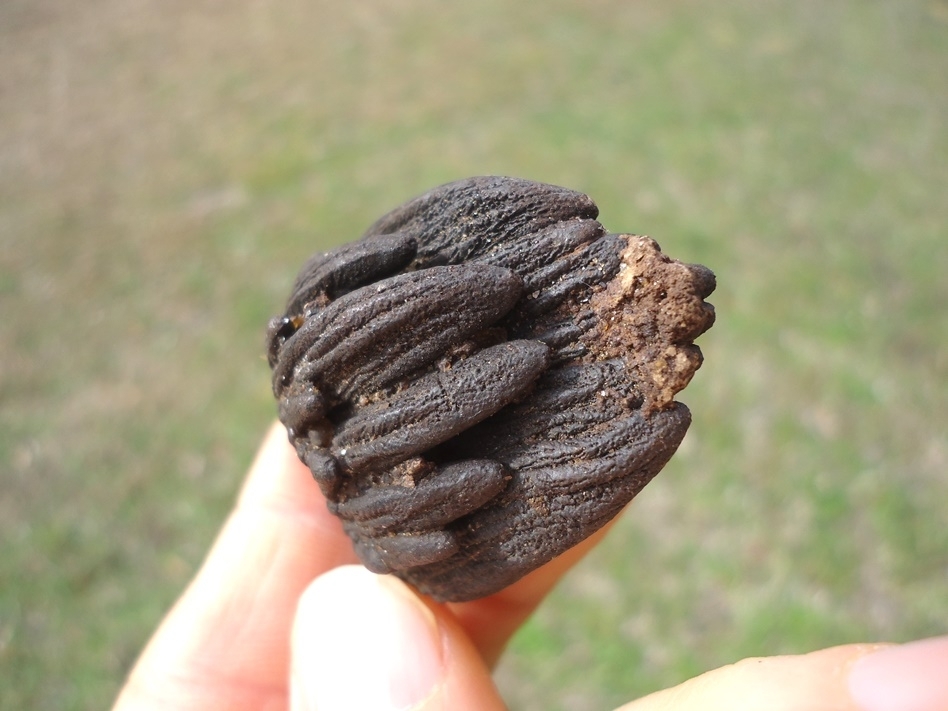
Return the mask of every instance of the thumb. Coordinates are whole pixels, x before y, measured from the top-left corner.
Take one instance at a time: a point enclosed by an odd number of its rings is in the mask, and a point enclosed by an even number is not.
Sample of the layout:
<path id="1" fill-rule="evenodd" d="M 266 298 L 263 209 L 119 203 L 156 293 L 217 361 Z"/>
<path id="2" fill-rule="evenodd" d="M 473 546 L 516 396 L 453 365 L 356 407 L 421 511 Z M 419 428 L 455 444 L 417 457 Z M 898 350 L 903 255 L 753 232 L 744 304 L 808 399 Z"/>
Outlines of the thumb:
<path id="1" fill-rule="evenodd" d="M 427 711 L 438 709 L 490 711 L 504 707 L 487 668 L 475 648 L 444 607 L 426 603 L 406 585 L 395 577 L 374 575 L 360 566 L 343 566 L 326 573 L 312 582 L 299 601 L 292 634 L 291 701 L 292 711 L 396 710 Z"/>

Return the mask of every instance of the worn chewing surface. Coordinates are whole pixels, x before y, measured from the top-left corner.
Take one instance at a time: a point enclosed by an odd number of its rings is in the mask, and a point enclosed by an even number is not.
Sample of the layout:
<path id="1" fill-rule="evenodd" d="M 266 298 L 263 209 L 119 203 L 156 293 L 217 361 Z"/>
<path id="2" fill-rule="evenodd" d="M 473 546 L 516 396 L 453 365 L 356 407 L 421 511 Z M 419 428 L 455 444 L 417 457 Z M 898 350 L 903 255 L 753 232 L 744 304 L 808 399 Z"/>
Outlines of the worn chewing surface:
<path id="1" fill-rule="evenodd" d="M 494 593 L 586 538 L 614 517 L 670 459 L 689 427 L 691 413 L 673 397 L 686 386 L 703 359 L 693 340 L 714 323 L 714 309 L 703 300 L 715 289 L 714 275 L 707 268 L 670 260 L 649 237 L 607 233 L 596 219 L 599 210 L 587 196 L 562 188 L 513 178 L 481 177 L 444 185 L 403 205 L 377 221 L 359 241 L 313 257 L 301 270 L 283 315 L 270 320 L 268 350 L 280 416 L 302 461 L 308 465 L 366 566 L 377 572 L 392 572 L 439 600 L 465 601 Z"/>

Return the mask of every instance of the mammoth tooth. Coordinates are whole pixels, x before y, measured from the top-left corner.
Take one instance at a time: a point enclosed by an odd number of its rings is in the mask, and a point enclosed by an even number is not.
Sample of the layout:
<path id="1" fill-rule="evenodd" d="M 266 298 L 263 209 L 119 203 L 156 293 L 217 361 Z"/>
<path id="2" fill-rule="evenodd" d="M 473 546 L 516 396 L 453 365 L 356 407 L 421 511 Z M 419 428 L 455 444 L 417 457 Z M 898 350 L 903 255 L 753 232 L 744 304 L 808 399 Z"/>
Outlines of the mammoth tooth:
<path id="1" fill-rule="evenodd" d="M 436 599 L 458 601 L 491 595 L 575 545 L 612 519 L 672 457 L 691 423 L 688 409 L 674 399 L 701 365 L 703 355 L 693 341 L 714 323 L 714 308 L 705 301 L 716 285 L 710 269 L 671 260 L 650 237 L 608 233 L 598 221 L 598 208 L 589 197 L 568 189 L 514 178 L 482 177 L 444 184 L 378 219 L 358 241 L 311 259 L 300 273 L 285 310 L 268 324 L 268 353 L 280 415 L 302 461 L 307 464 L 366 566 L 377 572 L 392 572 Z"/>

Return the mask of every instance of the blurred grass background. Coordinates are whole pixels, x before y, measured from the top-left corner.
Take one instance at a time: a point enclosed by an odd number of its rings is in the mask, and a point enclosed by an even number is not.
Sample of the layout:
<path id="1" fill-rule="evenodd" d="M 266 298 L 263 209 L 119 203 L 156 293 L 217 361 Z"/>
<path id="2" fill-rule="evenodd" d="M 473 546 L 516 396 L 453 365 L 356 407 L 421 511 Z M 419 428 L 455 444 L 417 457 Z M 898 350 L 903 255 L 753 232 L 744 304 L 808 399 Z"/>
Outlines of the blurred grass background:
<path id="1" fill-rule="evenodd" d="M 707 362 L 683 397 L 696 420 L 679 454 L 592 556 L 572 573 L 514 641 L 496 676 L 514 709 L 603 709 L 743 656 L 795 652 L 857 640 L 903 640 L 944 632 L 948 583 L 948 318 L 948 3 L 943 0 L 723 0 L 713 3 L 610 0 L 450 3 L 432 0 L 276 1 L 152 0 L 4 0 L 0 5 L 0 339 L 0 708 L 106 708 L 150 631 L 193 573 L 231 502 L 261 433 L 274 414 L 261 347 L 265 321 L 280 309 L 298 267 L 309 253 L 351 240 L 384 211 L 435 184 L 474 174 L 511 174 L 574 187 L 595 197 L 607 228 L 651 234 L 678 259 L 708 264 L 718 273 L 718 325 L 700 340 Z"/>

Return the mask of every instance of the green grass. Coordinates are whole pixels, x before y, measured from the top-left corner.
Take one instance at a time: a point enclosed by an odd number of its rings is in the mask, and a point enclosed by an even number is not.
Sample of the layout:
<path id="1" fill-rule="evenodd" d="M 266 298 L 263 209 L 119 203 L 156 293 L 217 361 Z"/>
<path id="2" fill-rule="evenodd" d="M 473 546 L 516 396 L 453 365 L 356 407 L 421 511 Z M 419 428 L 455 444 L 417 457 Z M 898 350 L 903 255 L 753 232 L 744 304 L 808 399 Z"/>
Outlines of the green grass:
<path id="1" fill-rule="evenodd" d="M 683 448 L 596 552 L 564 582 L 515 640 L 497 675 L 514 709 L 602 709 L 742 656 L 794 652 L 856 640 L 904 640 L 945 631 L 944 591 L 948 580 L 948 348 L 946 227 L 948 223 L 948 7 L 943 0 L 666 3 L 655 1 L 416 3 L 126 3 L 102 0 L 65 7 L 47 0 L 11 0 L 0 5 L 0 416 L 0 708 L 69 709 L 106 707 L 150 631 L 192 574 L 227 510 L 264 426 L 274 414 L 262 352 L 263 324 L 280 307 L 298 267 L 310 252 L 352 239 L 386 209 L 437 183 L 478 173 L 512 174 L 567 185 L 593 194 L 608 228 L 649 233 L 674 257 L 707 264 L 718 273 L 718 325 L 701 339 L 707 363 L 683 397 L 696 419 Z"/>

